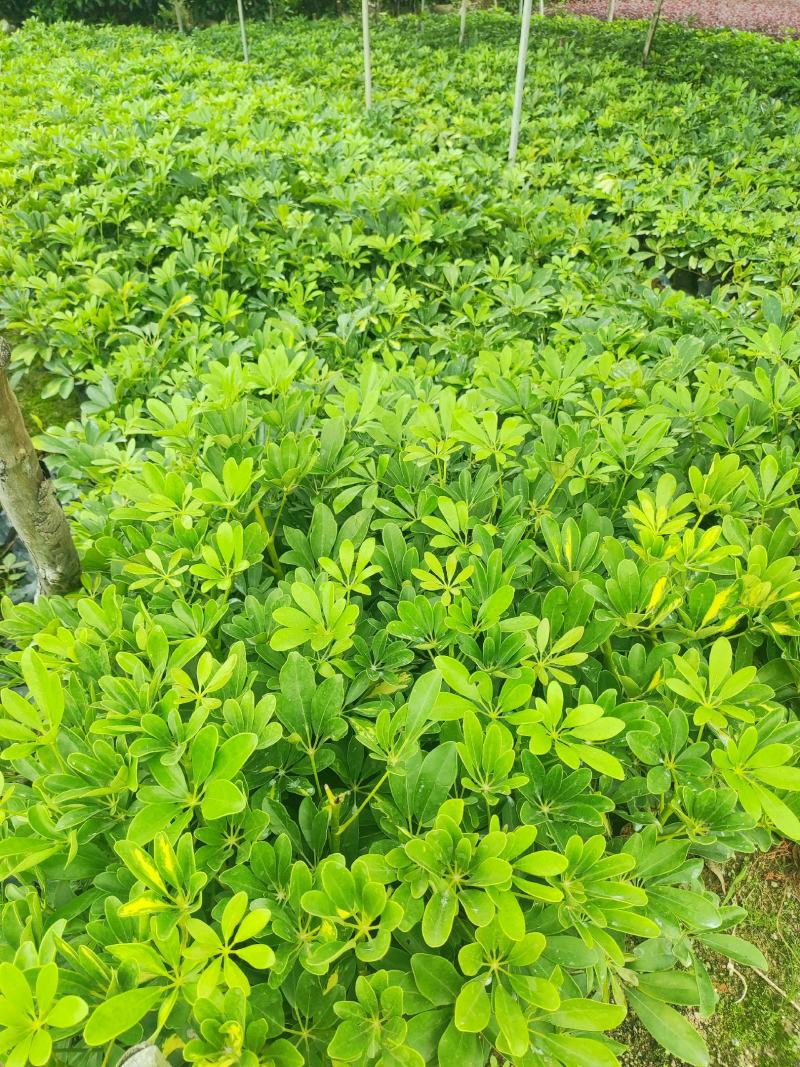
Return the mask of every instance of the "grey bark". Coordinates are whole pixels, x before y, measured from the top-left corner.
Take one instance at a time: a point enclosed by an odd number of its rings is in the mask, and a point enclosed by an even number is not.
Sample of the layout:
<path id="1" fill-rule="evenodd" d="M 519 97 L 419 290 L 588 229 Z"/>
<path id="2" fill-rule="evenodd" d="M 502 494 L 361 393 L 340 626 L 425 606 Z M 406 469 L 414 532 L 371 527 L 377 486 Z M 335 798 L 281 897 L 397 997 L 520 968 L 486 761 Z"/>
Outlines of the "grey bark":
<path id="1" fill-rule="evenodd" d="M 652 46 L 656 30 L 660 20 L 664 0 L 656 0 L 656 4 L 648 29 L 643 52 L 642 61 L 642 65 L 646 64 L 648 60 Z"/>
<path id="2" fill-rule="evenodd" d="M 40 594 L 49 595 L 65 594 L 79 587 L 80 581 L 80 563 L 64 513 L 58 501 L 50 475 L 33 446 L 20 409 L 6 372 L 10 359 L 10 350 L 4 339 L 0 336 L 0 506 L 30 555 L 36 572 Z"/>

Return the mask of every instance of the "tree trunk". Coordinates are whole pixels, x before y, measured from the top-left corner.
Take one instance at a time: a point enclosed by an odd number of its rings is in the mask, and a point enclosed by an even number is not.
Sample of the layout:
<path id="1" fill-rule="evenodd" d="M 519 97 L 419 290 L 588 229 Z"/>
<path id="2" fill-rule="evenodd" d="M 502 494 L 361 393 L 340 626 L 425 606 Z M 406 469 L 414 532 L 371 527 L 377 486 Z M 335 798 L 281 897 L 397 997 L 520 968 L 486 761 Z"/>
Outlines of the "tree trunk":
<path id="1" fill-rule="evenodd" d="M 467 9 L 467 0 L 462 0 L 460 10 L 459 46 L 463 47 L 465 38 Z"/>
<path id="2" fill-rule="evenodd" d="M 656 4 L 648 29 L 643 52 L 642 61 L 642 65 L 647 64 L 656 30 L 660 20 L 664 0 L 656 0 Z"/>
<path id="3" fill-rule="evenodd" d="M 58 502 L 50 475 L 36 453 L 25 425 L 21 411 L 6 374 L 11 352 L 7 344 L 0 336 L 0 506 L 31 557 L 37 576 L 40 595 L 66 594 L 80 586 L 80 564 L 65 515 Z"/>
<path id="4" fill-rule="evenodd" d="M 174 10 L 178 31 L 179 33 L 183 34 L 185 30 L 181 5 L 182 0 L 174 0 Z"/>
<path id="5" fill-rule="evenodd" d="M 614 21 L 616 0 L 609 0 L 608 6 L 607 17 L 607 21 Z"/>

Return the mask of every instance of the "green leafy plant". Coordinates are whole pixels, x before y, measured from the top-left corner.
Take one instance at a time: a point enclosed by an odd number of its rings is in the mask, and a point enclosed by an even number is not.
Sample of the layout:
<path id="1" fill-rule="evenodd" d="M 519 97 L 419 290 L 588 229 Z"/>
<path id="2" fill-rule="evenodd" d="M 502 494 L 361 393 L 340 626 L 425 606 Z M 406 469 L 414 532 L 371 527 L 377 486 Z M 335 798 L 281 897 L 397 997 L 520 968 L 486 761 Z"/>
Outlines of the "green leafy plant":
<path id="1" fill-rule="evenodd" d="M 375 30 L 376 106 L 362 115 L 358 29 L 339 19 L 251 27 L 252 64 L 241 64 L 235 26 L 186 34 L 33 22 L 0 43 L 4 140 L 0 170 L 0 327 L 15 341 L 13 375 L 35 366 L 49 397 L 72 397 L 81 417 L 42 430 L 36 442 L 64 497 L 85 572 L 78 594 L 0 604 L 0 1058 L 11 1067 L 68 1062 L 107 1067 L 143 1041 L 179 1062 L 211 1067 L 495 1064 L 618 1067 L 626 1049 L 615 1031 L 630 1013 L 672 1057 L 703 1067 L 711 1056 L 686 1009 L 707 1018 L 716 1006 L 709 955 L 764 970 L 767 960 L 735 932 L 745 913 L 711 891 L 703 869 L 800 836 L 798 407 L 797 186 L 798 62 L 796 45 L 664 26 L 648 73 L 635 66 L 641 28 L 554 16 L 536 30 L 520 155 L 508 168 L 497 102 L 507 97 L 519 31 L 513 13 L 471 15 L 476 41 L 459 51 L 454 19 L 383 20 Z"/>

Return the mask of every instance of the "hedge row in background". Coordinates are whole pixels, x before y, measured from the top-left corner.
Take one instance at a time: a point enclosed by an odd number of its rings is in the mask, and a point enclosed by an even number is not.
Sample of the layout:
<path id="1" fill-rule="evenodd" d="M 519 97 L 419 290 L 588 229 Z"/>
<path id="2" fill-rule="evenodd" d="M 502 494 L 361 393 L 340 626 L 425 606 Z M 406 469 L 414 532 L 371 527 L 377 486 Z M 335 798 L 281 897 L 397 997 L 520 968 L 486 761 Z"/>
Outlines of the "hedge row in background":
<path id="1" fill-rule="evenodd" d="M 48 22 L 63 20 L 133 24 L 175 25 L 175 13 L 173 0 L 72 0 L 0 0 L 0 17 L 17 24 L 32 16 Z M 245 13 L 251 19 L 268 19 L 278 15 L 303 15 L 313 18 L 338 15 L 355 12 L 358 5 L 351 0 L 244 0 Z M 184 25 L 200 25 L 220 21 L 230 21 L 237 18 L 236 0 L 181 0 L 180 4 Z M 390 0 L 385 9 L 393 14 L 419 10 L 419 0 Z"/>

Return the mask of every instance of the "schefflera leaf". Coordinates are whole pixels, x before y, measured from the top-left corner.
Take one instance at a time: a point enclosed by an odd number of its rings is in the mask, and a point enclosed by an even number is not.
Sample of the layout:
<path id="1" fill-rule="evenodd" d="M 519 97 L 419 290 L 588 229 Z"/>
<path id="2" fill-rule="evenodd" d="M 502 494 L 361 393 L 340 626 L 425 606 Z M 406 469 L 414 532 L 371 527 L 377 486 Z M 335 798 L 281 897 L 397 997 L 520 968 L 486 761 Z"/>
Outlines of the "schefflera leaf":
<path id="1" fill-rule="evenodd" d="M 619 759 L 602 746 L 625 729 L 624 720 L 606 714 L 603 707 L 597 704 L 583 704 L 571 709 L 565 709 L 564 691 L 558 682 L 551 682 L 547 687 L 546 698 L 537 697 L 533 708 L 512 714 L 509 719 L 517 725 L 519 735 L 529 737 L 529 749 L 534 755 L 543 756 L 553 750 L 560 760 L 573 770 L 584 764 L 593 770 L 621 781 L 626 775 Z"/>
<path id="2" fill-rule="evenodd" d="M 800 841 L 800 820 L 793 810 L 777 793 L 782 791 L 793 792 L 800 791 L 800 768 L 791 764 L 796 758 L 793 746 L 780 742 L 769 742 L 761 745 L 758 728 L 751 726 L 743 730 L 737 742 L 730 738 L 725 749 L 715 748 L 712 754 L 712 760 L 726 782 L 737 795 L 743 808 L 755 819 L 765 821 L 783 835 Z"/>

